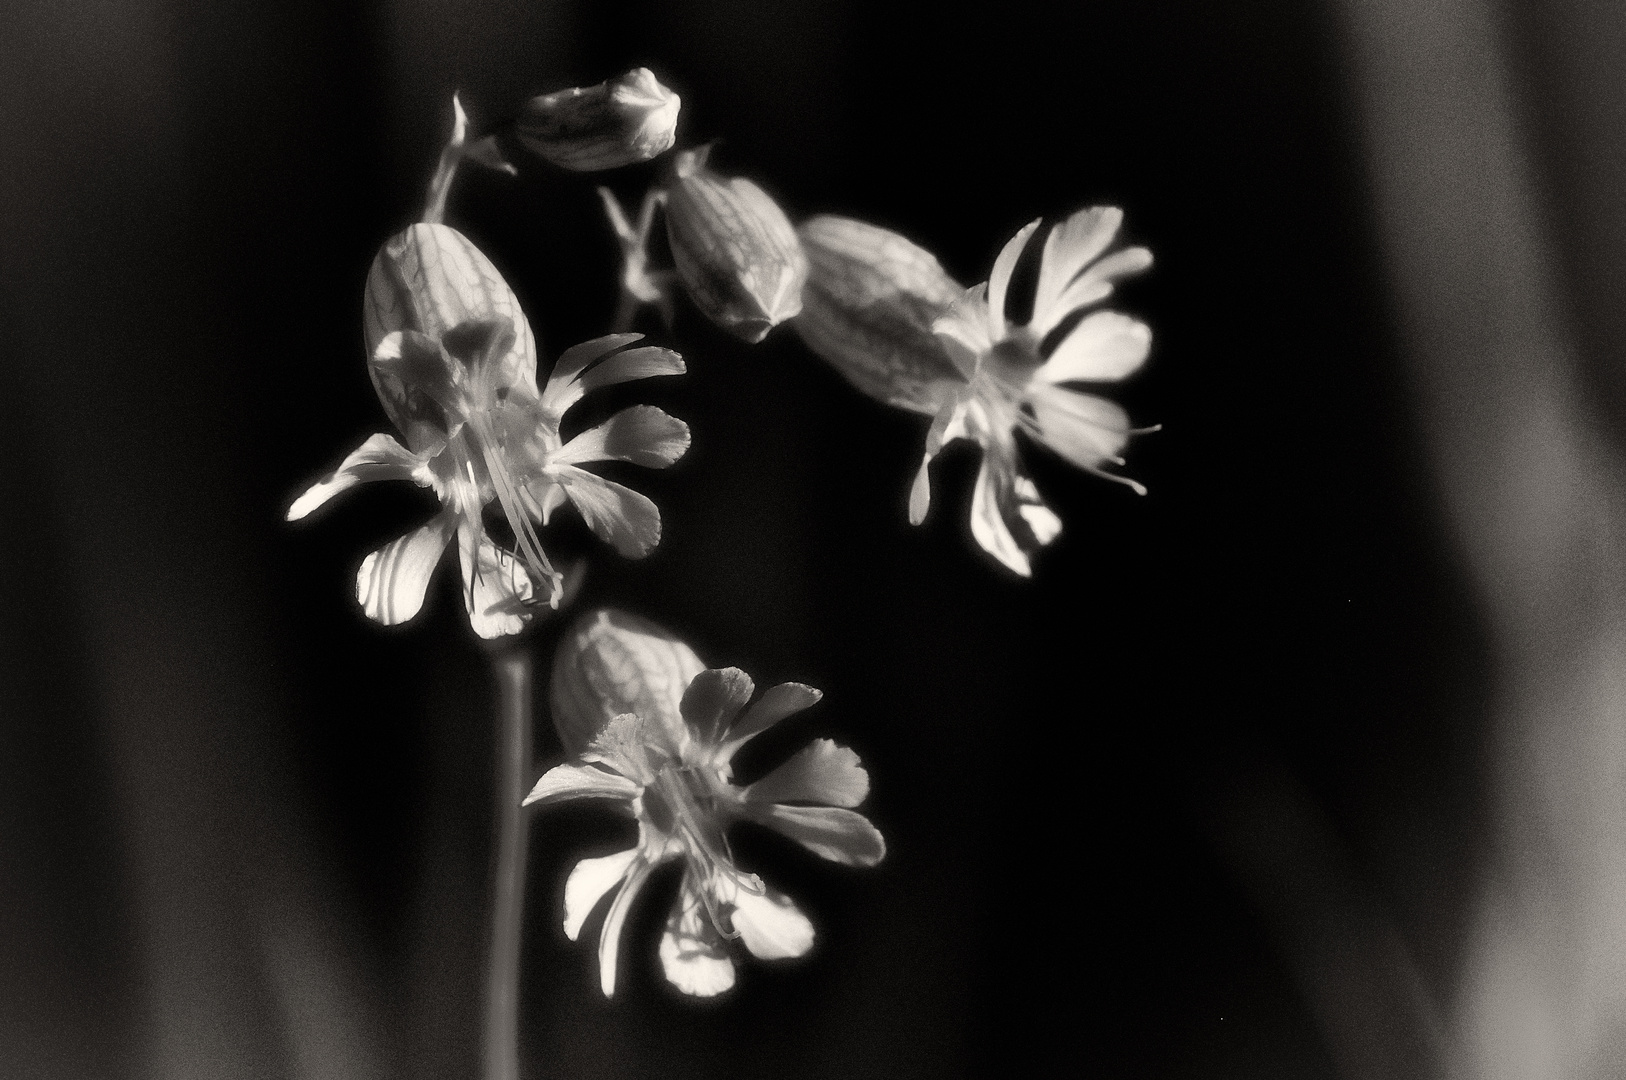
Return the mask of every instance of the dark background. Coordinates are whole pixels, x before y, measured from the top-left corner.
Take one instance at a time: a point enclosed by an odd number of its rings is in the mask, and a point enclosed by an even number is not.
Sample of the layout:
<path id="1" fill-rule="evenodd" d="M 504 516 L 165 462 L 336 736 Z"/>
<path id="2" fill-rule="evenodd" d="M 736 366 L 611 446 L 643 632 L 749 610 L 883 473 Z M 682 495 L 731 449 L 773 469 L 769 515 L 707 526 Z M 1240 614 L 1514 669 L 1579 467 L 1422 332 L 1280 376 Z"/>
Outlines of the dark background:
<path id="1" fill-rule="evenodd" d="M 1448 994 L 1483 839 L 1484 632 L 1441 531 L 1382 283 L 1334 8 L 1275 0 L 979 4 L 535 3 L 20 3 L 5 20 L 0 409 L 8 432 L 0 556 L 0 1058 L 19 1076 L 475 1076 L 492 751 L 488 670 L 444 571 L 415 625 L 384 631 L 360 617 L 350 586 L 362 555 L 423 519 L 431 497 L 406 485 L 365 488 L 297 528 L 280 520 L 292 496 L 385 421 L 363 369 L 361 283 L 378 244 L 417 216 L 457 88 L 479 126 L 532 95 L 646 65 L 683 95 L 682 140 L 723 139 L 713 164 L 760 181 L 794 217 L 842 212 L 903 231 L 966 283 L 983 280 L 999 245 L 1030 218 L 1113 202 L 1158 262 L 1114 301 L 1155 328 L 1153 360 L 1121 393 L 1135 420 L 1164 428 L 1133 443 L 1128 471 L 1152 490 L 1144 500 L 1029 448 L 1034 476 L 1067 530 L 1020 582 L 975 549 L 965 520 L 976 456 L 961 446 L 937 466 L 932 516 L 912 530 L 903 510 L 926 422 L 862 398 L 783 329 L 758 348 L 734 343 L 680 305 L 676 340 L 691 373 L 605 397 L 659 403 L 693 426 L 693 451 L 668 474 L 627 473 L 663 509 L 664 543 L 642 564 L 595 547 L 582 606 L 620 604 L 680 631 L 708 662 L 821 687 L 826 699 L 753 749 L 760 769 L 817 735 L 856 747 L 875 781 L 869 807 L 891 850 L 875 871 L 834 868 L 769 835 L 739 835 L 740 857 L 803 903 L 820 935 L 805 961 L 743 964 L 739 988 L 715 1003 L 686 1000 L 662 983 L 654 948 L 674 880 L 664 879 L 633 913 L 617 998 L 601 999 L 591 942 L 567 943 L 558 927 L 563 878 L 576 858 L 613 850 L 626 836 L 598 807 L 552 809 L 535 819 L 524 975 L 522 1058 L 534 1077 L 947 1077 L 1023 1073 L 1155 1077 L 1333 1077 L 1324 978 L 1410 979 L 1424 1001 Z M 607 328 L 618 259 L 591 185 L 531 159 L 517 179 L 466 171 L 446 217 L 488 252 L 523 300 L 547 356 Z M 1379 993 L 1366 1031 L 1411 1039 Z M 608 179 L 632 198 L 649 175 L 633 168 Z M 539 711 L 538 756 L 560 752 Z M 1399 941 L 1404 974 L 1372 958 Z"/>

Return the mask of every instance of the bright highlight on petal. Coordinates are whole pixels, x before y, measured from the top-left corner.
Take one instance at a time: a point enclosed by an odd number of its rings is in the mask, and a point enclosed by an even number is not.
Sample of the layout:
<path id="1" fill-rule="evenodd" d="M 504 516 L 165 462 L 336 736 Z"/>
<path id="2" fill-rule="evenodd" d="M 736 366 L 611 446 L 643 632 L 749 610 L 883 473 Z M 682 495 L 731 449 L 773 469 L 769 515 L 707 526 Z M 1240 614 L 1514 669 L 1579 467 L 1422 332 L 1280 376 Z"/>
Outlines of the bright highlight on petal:
<path id="1" fill-rule="evenodd" d="M 748 950 L 759 959 L 793 958 L 805 954 L 812 946 L 815 934 L 811 923 L 788 897 L 760 886 L 759 882 L 751 882 L 762 891 L 756 892 L 745 886 L 738 886 L 734 896 L 733 925 Z"/>
<path id="2" fill-rule="evenodd" d="M 652 406 L 634 406 L 616 414 L 610 420 L 575 437 L 554 454 L 551 460 L 553 464 L 577 464 L 614 460 L 627 461 L 650 468 L 666 468 L 683 456 L 690 444 L 690 432 L 687 424 Z"/>
<path id="3" fill-rule="evenodd" d="M 384 625 L 395 625 L 413 618 L 422 607 L 428 583 L 455 529 L 455 520 L 442 514 L 426 525 L 370 554 L 363 561 L 357 574 L 357 598 L 367 616 Z"/>
<path id="4" fill-rule="evenodd" d="M 577 940 L 585 920 L 610 889 L 621 883 L 640 852 L 634 848 L 608 856 L 581 860 L 570 873 L 565 885 L 563 929 L 568 939 Z"/>

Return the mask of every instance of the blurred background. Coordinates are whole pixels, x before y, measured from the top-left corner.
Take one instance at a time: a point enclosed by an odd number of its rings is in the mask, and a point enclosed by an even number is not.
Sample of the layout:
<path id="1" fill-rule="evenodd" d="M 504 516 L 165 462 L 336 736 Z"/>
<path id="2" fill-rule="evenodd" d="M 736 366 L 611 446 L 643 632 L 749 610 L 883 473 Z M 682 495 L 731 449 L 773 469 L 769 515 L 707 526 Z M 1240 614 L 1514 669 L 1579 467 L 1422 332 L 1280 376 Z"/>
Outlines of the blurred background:
<path id="1" fill-rule="evenodd" d="M 1144 500 L 1031 450 L 1036 483 L 1067 524 L 1030 583 L 1011 579 L 973 547 L 965 519 L 976 457 L 963 447 L 944 456 L 931 519 L 911 530 L 903 510 L 926 422 L 862 398 L 783 330 L 747 348 L 680 306 L 676 338 L 691 374 L 604 396 L 658 403 L 693 425 L 693 451 L 670 472 L 631 480 L 662 506 L 665 542 L 637 565 L 556 530 L 594 559 L 581 605 L 621 604 L 678 630 L 708 662 L 822 687 L 825 701 L 760 741 L 746 767 L 764 769 L 815 735 L 858 749 L 890 855 L 874 872 L 834 868 L 769 835 L 738 834 L 740 858 L 801 901 L 821 935 L 805 960 L 751 965 L 723 1000 L 685 1000 L 661 981 L 654 943 L 676 879 L 662 878 L 633 913 L 617 998 L 601 998 L 591 949 L 559 931 L 563 878 L 576 859 L 624 844 L 623 825 L 591 805 L 535 819 L 523 974 L 522 1057 L 530 1077 L 966 1077 L 1019 1072 L 1129 1078 L 1614 1077 L 1626 1059 L 1626 602 L 1622 592 L 1626 209 L 1626 11 L 1599 0 L 1431 0 L 911 3 L 587 2 L 17 0 L 0 15 L 0 405 L 8 433 L 0 537 L 0 1074 L 44 1078 L 421 1078 L 477 1075 L 491 809 L 492 683 L 446 573 L 414 626 L 381 631 L 350 599 L 362 555 L 423 519 L 431 497 L 407 485 L 374 485 L 296 528 L 281 521 L 291 497 L 385 421 L 362 364 L 361 284 L 378 245 L 417 216 L 457 89 L 480 127 L 533 95 L 647 65 L 683 96 L 683 140 L 723 139 L 712 162 L 762 183 L 794 217 L 841 212 L 902 231 L 971 284 L 1028 219 L 1113 202 L 1158 264 L 1115 302 L 1155 328 L 1154 359 L 1121 395 L 1137 422 L 1164 425 L 1130 451 Z M 518 179 L 465 170 L 446 216 L 490 254 L 524 302 L 547 356 L 608 327 L 619 258 L 589 182 L 523 158 Z M 633 168 L 608 179 L 632 199 L 652 175 Z M 560 754 L 539 707 L 538 758 Z"/>

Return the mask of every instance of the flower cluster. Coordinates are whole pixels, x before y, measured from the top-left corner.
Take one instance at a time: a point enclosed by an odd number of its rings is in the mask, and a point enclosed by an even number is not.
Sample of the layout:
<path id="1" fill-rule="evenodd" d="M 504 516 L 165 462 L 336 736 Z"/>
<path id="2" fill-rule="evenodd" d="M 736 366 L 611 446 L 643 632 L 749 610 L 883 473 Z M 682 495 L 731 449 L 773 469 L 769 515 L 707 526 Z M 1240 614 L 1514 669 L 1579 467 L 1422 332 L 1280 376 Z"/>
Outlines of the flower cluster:
<path id="1" fill-rule="evenodd" d="M 1032 554 L 1060 534 L 1061 522 L 1042 500 L 1021 462 L 1013 432 L 1020 430 L 1077 467 L 1144 492 L 1140 485 L 1103 468 L 1122 461 L 1120 454 L 1133 431 L 1121 406 L 1070 384 L 1116 382 L 1140 368 L 1150 349 L 1150 329 L 1136 319 L 1111 310 L 1085 311 L 1110 295 L 1118 279 L 1146 270 L 1152 257 L 1144 247 L 1129 247 L 1104 255 L 1120 228 L 1123 213 L 1115 207 L 1089 207 L 1050 229 L 1040 250 L 1033 310 L 1026 322 L 1013 321 L 1006 307 L 1012 275 L 1038 233 L 1040 221 L 1031 222 L 1003 247 L 986 283 L 961 292 L 931 255 L 897 234 L 851 219 L 824 217 L 805 223 L 800 234 L 812 266 L 804 312 L 797 322 L 805 341 L 860 389 L 892 405 L 933 415 L 923 457 L 908 499 L 910 522 L 922 522 L 930 505 L 929 464 L 955 438 L 976 442 L 984 455 L 972 499 L 971 526 L 976 541 L 1010 570 L 1030 576 Z"/>
<path id="2" fill-rule="evenodd" d="M 554 709 L 561 735 L 574 758 L 545 772 L 525 802 L 545 803 L 584 798 L 612 799 L 636 819 L 639 840 L 628 850 L 579 862 L 566 883 L 564 930 L 574 941 L 592 910 L 613 890 L 599 942 L 600 982 L 606 997 L 614 993 L 620 935 L 632 903 L 656 866 L 678 860 L 684 865 L 678 897 L 664 927 L 659 953 L 667 980 L 687 994 L 710 997 L 732 987 L 736 972 L 726 941 L 736 938 L 761 960 L 800 956 L 813 945 L 814 928 L 792 901 L 734 864 L 726 832 L 734 820 L 751 820 L 781 832 L 826 859 L 853 866 L 874 866 L 885 854 L 885 842 L 871 823 L 854 809 L 868 795 L 869 779 L 856 754 L 825 739 L 816 740 L 760 780 L 742 787 L 733 783 L 732 760 L 740 747 L 781 720 L 819 701 L 820 692 L 797 683 L 775 685 L 753 703 L 753 681 L 737 668 L 704 669 L 691 649 L 655 625 L 622 612 L 601 610 L 584 617 L 562 643 L 555 665 Z"/>
<path id="3" fill-rule="evenodd" d="M 655 407 L 633 406 L 567 441 L 561 436 L 561 418 L 585 393 L 608 385 L 686 370 L 678 354 L 657 347 L 628 348 L 639 335 L 612 335 L 566 349 L 540 391 L 536 382 L 536 342 L 518 302 L 491 262 L 464 235 L 445 225 L 418 223 L 385 242 L 368 275 L 364 316 L 370 371 L 379 399 L 407 445 L 388 434 L 375 434 L 292 504 L 287 518 L 299 519 L 358 482 L 404 478 L 435 491 L 443 508 L 429 523 L 367 556 L 357 576 L 357 597 L 368 616 L 387 625 L 403 622 L 419 612 L 431 574 L 454 535 L 458 542 L 466 607 L 475 632 L 487 638 L 519 632 L 537 603 L 556 604 L 563 584 L 536 532 L 568 500 L 596 534 L 628 558 L 646 555 L 660 539 L 660 513 L 648 498 L 581 467 L 613 459 L 661 469 L 680 458 L 689 446 L 688 426 Z M 484 522 L 484 509 L 493 502 L 500 506 L 516 551 L 493 542 Z"/>

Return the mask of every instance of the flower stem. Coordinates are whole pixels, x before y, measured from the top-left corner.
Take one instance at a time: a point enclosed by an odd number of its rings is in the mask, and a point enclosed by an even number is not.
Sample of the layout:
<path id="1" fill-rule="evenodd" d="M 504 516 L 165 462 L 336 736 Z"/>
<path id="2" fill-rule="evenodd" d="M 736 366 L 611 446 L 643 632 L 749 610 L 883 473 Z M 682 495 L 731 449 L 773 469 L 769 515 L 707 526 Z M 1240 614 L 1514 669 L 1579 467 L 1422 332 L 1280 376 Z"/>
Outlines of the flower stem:
<path id="1" fill-rule="evenodd" d="M 495 793 L 497 803 L 491 945 L 487 984 L 484 1059 L 486 1080 L 518 1080 L 518 1008 L 521 935 L 529 816 L 522 804 L 531 770 L 532 662 L 528 649 L 516 645 L 493 655 L 493 668 L 498 686 Z"/>

